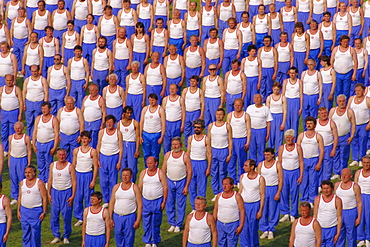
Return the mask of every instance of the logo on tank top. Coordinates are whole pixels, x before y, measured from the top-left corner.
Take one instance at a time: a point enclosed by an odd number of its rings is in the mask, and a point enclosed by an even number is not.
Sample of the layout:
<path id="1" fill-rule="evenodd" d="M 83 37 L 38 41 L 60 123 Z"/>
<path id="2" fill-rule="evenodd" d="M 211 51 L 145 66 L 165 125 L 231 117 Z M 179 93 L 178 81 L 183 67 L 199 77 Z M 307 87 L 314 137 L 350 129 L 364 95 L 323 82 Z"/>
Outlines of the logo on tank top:
<path id="1" fill-rule="evenodd" d="M 153 115 L 150 115 L 151 120 L 153 117 Z"/>
<path id="2" fill-rule="evenodd" d="M 260 22 L 261 23 L 263 23 L 262 19 Z"/>
<path id="3" fill-rule="evenodd" d="M 27 194 L 30 194 L 32 192 L 29 190 L 27 190 Z"/>
<path id="4" fill-rule="evenodd" d="M 61 173 L 58 173 L 57 176 L 60 177 L 61 177 Z"/>
<path id="5" fill-rule="evenodd" d="M 342 20 L 342 18 L 339 19 Z"/>
<path id="6" fill-rule="evenodd" d="M 175 25 L 174 23 L 174 27 L 177 27 L 176 23 Z"/>
<path id="7" fill-rule="evenodd" d="M 311 36 L 311 39 L 314 39 L 314 36 Z"/>
<path id="8" fill-rule="evenodd" d="M 127 132 L 128 132 L 128 128 L 125 128 L 124 131 Z"/>
<path id="9" fill-rule="evenodd" d="M 211 13 L 207 13 L 207 16 L 211 15 L 209 14 Z"/>

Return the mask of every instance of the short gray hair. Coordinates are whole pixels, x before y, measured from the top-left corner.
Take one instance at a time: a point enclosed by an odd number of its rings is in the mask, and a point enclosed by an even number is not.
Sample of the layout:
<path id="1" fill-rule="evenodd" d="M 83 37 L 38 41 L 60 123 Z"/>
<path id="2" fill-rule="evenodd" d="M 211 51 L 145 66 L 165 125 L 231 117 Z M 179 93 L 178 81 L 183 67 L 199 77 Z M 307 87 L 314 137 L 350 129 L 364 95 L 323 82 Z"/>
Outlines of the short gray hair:
<path id="1" fill-rule="evenodd" d="M 109 75 L 108 78 L 112 77 L 113 75 L 116 79 L 117 81 L 118 79 L 118 78 L 117 74 L 113 73 Z"/>
<path id="2" fill-rule="evenodd" d="M 130 64 L 132 65 L 136 65 L 140 66 L 140 62 L 136 61 L 134 61 Z"/>
<path id="3" fill-rule="evenodd" d="M 205 197 L 201 196 L 198 196 L 194 199 L 202 200 L 205 206 L 207 203 L 207 201 Z"/>
<path id="4" fill-rule="evenodd" d="M 341 94 L 337 96 L 337 101 L 340 97 L 344 97 L 345 100 L 347 100 L 347 96 L 343 94 Z"/>
<path id="5" fill-rule="evenodd" d="M 289 129 L 284 132 L 284 137 L 291 136 L 293 136 L 294 138 L 295 134 L 295 130 L 293 129 Z"/>
<path id="6" fill-rule="evenodd" d="M 309 202 L 305 201 L 300 203 L 300 207 L 309 207 L 307 208 L 311 209 L 311 204 Z"/>

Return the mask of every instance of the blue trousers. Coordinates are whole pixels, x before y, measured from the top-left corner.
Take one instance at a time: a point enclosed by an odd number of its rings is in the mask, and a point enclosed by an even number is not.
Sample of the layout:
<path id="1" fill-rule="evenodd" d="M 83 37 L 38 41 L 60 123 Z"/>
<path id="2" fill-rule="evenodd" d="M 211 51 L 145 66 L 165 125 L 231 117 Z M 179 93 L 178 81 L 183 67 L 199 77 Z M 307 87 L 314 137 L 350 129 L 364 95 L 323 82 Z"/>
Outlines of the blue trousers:
<path id="1" fill-rule="evenodd" d="M 232 155 L 229 163 L 227 167 L 228 172 L 230 177 L 236 182 L 240 181 L 239 180 L 240 175 L 244 173 L 243 167 L 244 163 L 247 159 L 247 153 L 244 148 L 244 147 L 246 143 L 246 137 L 244 138 L 232 138 L 233 142 Z"/>
<path id="2" fill-rule="evenodd" d="M 133 114 L 132 118 L 139 122 L 140 122 L 142 108 L 143 94 L 133 95 L 135 94 L 127 94 L 126 103 L 127 106 L 131 106 L 133 109 Z"/>
<path id="3" fill-rule="evenodd" d="M 7 224 L 5 223 L 0 223 L 0 237 L 2 240 L 6 232 Z M 0 247 L 6 247 L 6 242 L 0 241 Z"/>
<path id="4" fill-rule="evenodd" d="M 199 37 L 199 29 L 195 30 L 186 30 L 186 38 L 187 42 L 186 43 L 186 47 L 189 47 L 190 45 L 190 37 L 193 35 L 197 35 L 195 36 Z"/>
<path id="5" fill-rule="evenodd" d="M 252 42 L 247 42 L 249 43 L 243 43 L 242 48 L 241 54 L 240 56 L 240 60 L 241 60 L 246 57 L 248 56 L 248 51 L 247 53 L 248 46 L 252 44 Z"/>
<path id="6" fill-rule="evenodd" d="M 247 90 L 244 102 L 244 107 L 245 109 L 250 105 L 254 103 L 254 95 L 258 93 L 257 87 L 258 81 L 258 76 L 254 76 L 256 77 L 247 77 Z"/>
<path id="7" fill-rule="evenodd" d="M 215 121 L 216 121 L 216 111 L 220 105 L 221 98 L 211 98 L 205 97 L 204 99 L 205 103 L 204 116 L 205 125 L 206 127 L 211 123 Z"/>
<path id="8" fill-rule="evenodd" d="M 287 102 L 287 108 L 286 127 L 285 129 L 294 129 L 296 137 L 298 134 L 298 128 L 300 115 L 299 117 L 298 112 L 300 108 L 300 99 L 298 98 L 286 98 Z"/>
<path id="9" fill-rule="evenodd" d="M 49 100 L 52 106 L 51 113 L 55 116 L 56 116 L 59 109 L 65 105 L 64 99 L 66 95 L 66 89 L 55 90 L 51 88 L 49 88 Z"/>
<path id="10" fill-rule="evenodd" d="M 59 30 L 54 29 L 54 32 L 53 32 L 55 39 L 56 37 L 59 41 L 59 45 L 61 49 L 63 47 L 61 47 L 62 45 L 62 40 L 63 42 L 62 38 L 63 34 L 64 33 L 68 30 L 67 29 Z"/>
<path id="11" fill-rule="evenodd" d="M 370 238 L 370 214 L 368 213 L 368 209 L 370 206 L 370 194 L 361 194 L 362 203 L 363 209 L 361 216 L 361 220 L 359 225 L 357 228 L 357 240 L 361 240 L 359 241 L 365 240 L 369 240 Z"/>
<path id="12" fill-rule="evenodd" d="M 333 226 L 335 227 L 327 228 L 322 228 L 322 245 L 320 246 L 327 247 L 334 247 L 334 236 L 336 235 L 337 227 L 338 226 Z"/>
<path id="13" fill-rule="evenodd" d="M 251 247 L 255 247 L 259 246 L 259 241 L 258 230 L 259 220 L 256 219 L 256 214 L 258 213 L 260 206 L 260 201 L 249 203 L 244 202 L 245 216 L 245 220 L 243 229 L 240 235 L 240 246 Z"/>
<path id="14" fill-rule="evenodd" d="M 303 100 L 302 115 L 302 119 L 303 121 L 309 116 L 315 117 L 316 119 L 318 112 L 318 108 L 317 101 L 319 97 L 319 95 L 317 94 L 311 95 L 303 94 Z"/>
<path id="15" fill-rule="evenodd" d="M 352 32 L 350 38 L 351 36 L 350 43 L 352 47 L 354 45 L 354 41 L 356 38 L 360 38 L 359 34 L 361 27 L 361 25 L 357 25 L 359 26 L 352 26 Z"/>
<path id="16" fill-rule="evenodd" d="M 160 228 L 162 221 L 162 215 L 163 215 L 162 211 L 160 207 L 163 201 L 163 197 L 153 200 L 148 200 L 143 197 L 142 199 L 143 203 L 143 209 L 142 216 L 144 232 L 142 239 L 143 242 L 147 244 L 157 244 L 161 242 L 160 232 Z"/>
<path id="17" fill-rule="evenodd" d="M 52 198 L 51 211 L 50 222 L 50 226 L 52 233 L 55 238 L 61 238 L 60 227 L 60 214 L 62 214 L 64 223 L 64 230 L 63 237 L 68 239 L 72 231 L 72 206 L 69 206 L 67 201 L 72 195 L 72 188 L 64 190 L 57 190 L 53 188 L 51 192 Z"/>
<path id="18" fill-rule="evenodd" d="M 320 52 L 320 48 L 316 49 L 311 49 L 309 52 L 309 59 L 313 59 L 316 63 L 316 69 L 319 69 L 320 65 L 318 56 Z"/>
<path id="19" fill-rule="evenodd" d="M 19 109 L 15 109 L 10 111 L 7 111 L 3 109 L 1 109 L 1 137 L 2 143 L 4 147 L 4 151 L 8 152 L 9 146 L 8 140 L 9 136 L 15 133 L 14 128 L 14 124 L 18 121 Z"/>
<path id="20" fill-rule="evenodd" d="M 258 47 L 256 48 L 260 48 L 264 45 L 263 41 L 264 37 L 268 34 L 266 33 L 256 33 L 256 44 L 254 44 Z"/>
<path id="21" fill-rule="evenodd" d="M 172 38 L 170 38 L 169 41 L 168 45 L 172 45 L 171 44 L 175 45 L 177 49 L 177 53 L 182 56 L 183 56 L 184 50 L 182 48 L 182 44 L 183 46 L 184 42 L 183 38 L 176 39 Z"/>
<path id="22" fill-rule="evenodd" d="M 28 43 L 28 38 L 20 39 L 14 38 L 13 36 L 13 41 L 14 45 L 13 46 L 13 54 L 16 56 L 18 65 L 18 71 L 21 71 L 22 69 L 22 61 L 24 52 L 24 48 L 26 44 L 27 41 Z"/>
<path id="23" fill-rule="evenodd" d="M 341 74 L 336 72 L 336 88 L 335 90 L 336 96 L 342 94 L 346 95 L 347 98 L 349 98 L 351 94 L 350 89 L 351 82 L 351 78 L 353 73 L 353 70 L 352 70 L 345 74 Z"/>
<path id="24" fill-rule="evenodd" d="M 242 93 L 234 94 L 233 95 L 228 93 L 226 93 L 226 111 L 229 113 L 233 111 L 234 111 L 234 105 L 233 105 L 235 100 L 242 97 Z"/>
<path id="25" fill-rule="evenodd" d="M 196 68 L 190 68 L 186 66 L 185 71 L 186 86 L 189 87 L 190 87 L 190 79 L 193 75 L 197 75 L 199 76 L 201 72 L 202 67 L 201 66 Z M 199 85 L 198 86 L 199 88 Z"/>
<path id="26" fill-rule="evenodd" d="M 355 226 L 355 222 L 358 215 L 357 212 L 357 207 L 350 209 L 343 209 L 342 214 L 342 219 L 343 219 L 341 231 L 337 244 L 339 246 L 345 246 L 346 238 L 348 247 L 356 247 L 357 233 L 357 227 Z"/>
<path id="27" fill-rule="evenodd" d="M 69 59 L 74 57 L 74 51 L 73 49 L 65 48 L 64 46 L 64 62 L 65 60 L 67 64 L 69 60 Z M 78 19 L 74 19 L 76 23 L 76 21 Z M 76 32 L 80 33 L 79 32 L 79 31 L 76 30 Z"/>
<path id="28" fill-rule="evenodd" d="M 258 14 L 258 6 L 260 5 L 249 5 L 249 11 L 250 17 L 249 19 L 251 19 L 248 21 L 252 21 L 253 17 Z"/>
<path id="29" fill-rule="evenodd" d="M 311 158 L 304 158 L 304 168 L 303 179 L 300 188 L 302 196 L 300 200 L 303 201 L 307 201 L 313 203 L 315 198 L 316 197 L 318 193 L 318 189 L 319 181 L 318 182 L 319 175 L 319 171 L 315 171 L 315 167 L 318 162 L 318 157 L 315 157 Z"/>
<path id="30" fill-rule="evenodd" d="M 92 192 L 94 192 L 94 189 L 90 189 L 90 184 L 93 178 L 93 172 L 84 172 L 84 173 L 76 171 L 76 180 L 77 184 L 75 196 L 74 201 L 74 214 L 75 218 L 82 221 L 83 219 L 83 214 L 84 208 L 85 208 L 91 205 L 90 198 Z"/>
<path id="31" fill-rule="evenodd" d="M 45 36 L 45 32 L 46 31 L 42 30 L 33 29 L 33 32 L 36 32 L 38 34 L 38 38 L 39 40 Z M 28 11 L 28 8 L 27 9 Z"/>
<path id="32" fill-rule="evenodd" d="M 162 103 L 162 96 L 160 94 L 163 88 L 163 85 L 148 85 L 147 83 L 146 88 L 146 95 L 148 95 L 152 93 L 156 94 L 158 97 L 158 104 L 161 105 Z M 146 104 L 149 105 L 149 100 L 147 97 L 146 102 Z"/>
<path id="33" fill-rule="evenodd" d="M 281 125 L 283 120 L 283 113 L 279 113 L 277 114 L 272 114 L 273 119 L 270 123 L 271 126 L 270 135 L 268 142 L 268 147 L 273 147 L 276 153 L 278 149 L 283 142 L 283 137 L 284 131 L 281 131 L 280 128 Z"/>
<path id="34" fill-rule="evenodd" d="M 74 97 L 75 101 L 75 106 L 81 109 L 82 107 L 82 102 L 85 95 L 85 89 L 84 91 L 83 86 L 86 82 L 84 79 L 80 80 L 72 80 L 71 78 L 71 85 L 70 96 Z"/>
<path id="35" fill-rule="evenodd" d="M 41 247 L 41 225 L 42 221 L 39 218 L 43 211 L 42 207 L 28 208 L 21 206 L 20 210 L 21 218 L 20 220 L 22 229 L 22 245 L 26 247 Z"/>
<path id="36" fill-rule="evenodd" d="M 226 159 L 228 155 L 228 148 L 219 149 L 215 148 L 212 147 L 212 156 L 211 175 L 212 177 L 211 184 L 213 192 L 216 195 L 222 191 L 223 190 L 222 181 L 227 175 L 227 166 Z"/>
<path id="37" fill-rule="evenodd" d="M 343 169 L 347 167 L 350 153 L 350 144 L 349 146 L 346 140 L 350 137 L 350 133 L 347 134 L 343 136 L 339 136 L 338 140 L 338 144 L 335 157 L 334 158 L 333 164 L 334 172 L 335 174 L 340 175 L 342 170 Z"/>
<path id="38" fill-rule="evenodd" d="M 87 59 L 90 69 L 92 65 L 92 53 L 95 48 L 96 48 L 96 44 L 94 43 L 82 43 L 83 52 L 83 56 L 86 60 Z"/>
<path id="39" fill-rule="evenodd" d="M 81 28 L 85 25 L 87 24 L 87 20 L 79 20 L 75 18 L 74 17 L 74 22 L 75 26 L 74 28 L 76 32 L 81 33 Z"/>
<path id="40" fill-rule="evenodd" d="M 204 72 L 204 76 L 206 76 L 210 75 L 209 70 L 208 72 L 209 65 L 214 64 L 217 66 L 220 62 L 220 58 L 215 59 L 211 59 L 211 60 L 206 57 L 206 68 Z M 220 71 L 221 70 L 217 70 L 217 75 L 219 75 Z"/>
<path id="41" fill-rule="evenodd" d="M 174 78 L 168 78 L 167 76 L 167 83 L 165 93 L 166 96 L 170 95 L 170 93 L 169 89 L 171 84 L 176 84 L 178 87 L 177 95 L 180 95 L 181 87 L 180 88 L 180 83 L 181 83 L 183 79 L 180 75 L 180 77 Z"/>
<path id="42" fill-rule="evenodd" d="M 298 179 L 300 174 L 300 170 L 299 169 L 291 170 L 287 170 L 283 169 L 283 179 L 284 179 L 280 200 L 280 208 L 281 214 L 286 215 L 284 214 L 289 214 L 295 217 L 299 216 L 298 215 L 298 204 L 299 190 L 299 186 L 297 182 Z"/>
<path id="43" fill-rule="evenodd" d="M 48 183 L 49 173 L 49 167 L 50 165 L 53 161 L 53 155 L 49 154 L 54 145 L 54 140 L 51 141 L 46 143 L 44 143 L 36 142 L 36 147 L 38 152 L 36 153 L 38 169 L 39 171 L 39 177 L 44 183 Z"/>
<path id="44" fill-rule="evenodd" d="M 115 59 L 114 62 L 114 68 L 115 68 L 114 72 L 117 74 L 118 78 L 118 82 L 117 84 L 121 86 L 125 91 L 126 89 L 126 78 L 129 74 L 129 71 L 126 69 L 128 65 L 129 60 L 128 59 L 122 60 Z"/>
<path id="45" fill-rule="evenodd" d="M 101 153 L 100 154 L 100 162 L 101 168 L 100 166 L 99 171 L 101 190 L 103 195 L 103 199 L 105 203 L 109 203 L 111 197 L 111 193 L 113 188 L 115 184 L 117 184 L 118 179 L 117 181 L 118 170 L 116 169 L 116 165 L 118 162 L 119 154 L 115 154 L 110 156 L 107 156 Z"/>
<path id="46" fill-rule="evenodd" d="M 368 140 L 368 135 L 369 131 L 366 130 L 366 126 L 367 124 L 366 123 L 361 125 L 356 125 L 356 131 L 352 143 L 351 141 L 352 153 L 352 159 L 355 161 L 360 161 L 362 158 L 366 153 L 367 144 Z"/>
<path id="47" fill-rule="evenodd" d="M 192 178 L 189 187 L 190 199 L 190 203 L 192 207 L 192 209 L 195 209 L 195 199 L 197 195 L 201 196 L 206 197 L 207 181 L 207 177 L 205 176 L 207 168 L 207 160 L 191 160 L 192 164 Z"/>
<path id="48" fill-rule="evenodd" d="M 267 132 L 267 128 L 257 129 L 252 128 L 251 131 L 251 138 L 249 150 L 250 158 L 255 160 L 258 163 L 264 160 L 264 151 L 266 144 L 265 140 Z"/>
<path id="49" fill-rule="evenodd" d="M 334 144 L 327 146 L 324 147 L 324 156 L 322 164 L 322 167 L 320 171 L 319 181 L 328 180 L 330 180 L 331 174 L 332 176 L 333 164 L 334 158 L 332 157 L 330 157 L 330 152 L 332 151 L 333 145 Z"/>
<path id="50" fill-rule="evenodd" d="M 320 107 L 324 106 L 325 107 L 330 111 L 330 110 L 333 106 L 333 100 L 328 101 L 328 95 L 329 97 L 332 86 L 332 83 L 327 83 L 329 84 L 324 83 L 326 84 L 322 84 L 323 88 L 322 97 L 320 105 Z M 334 94 L 333 97 L 334 99 Z"/>
<path id="51" fill-rule="evenodd" d="M 276 81 L 277 81 L 282 85 L 284 80 L 289 78 L 287 77 L 289 77 L 287 73 L 290 67 L 290 62 L 278 62 L 278 68 Z M 280 35 L 280 32 L 279 33 Z"/>
<path id="52" fill-rule="evenodd" d="M 136 149 L 136 142 L 128 142 L 124 141 L 123 144 L 122 167 L 121 165 L 122 169 L 127 167 L 132 169 L 133 172 L 132 177 L 132 182 L 135 183 L 138 170 L 138 158 L 135 158 L 134 156 Z"/>
<path id="53" fill-rule="evenodd" d="M 209 242 L 201 244 L 193 244 L 189 242 L 188 242 L 186 246 L 189 247 L 211 247 L 211 242 Z"/>
<path id="54" fill-rule="evenodd" d="M 37 10 L 39 8 L 35 7 L 36 8 L 26 6 L 26 11 L 27 17 L 30 21 L 31 23 L 32 21 L 32 16 L 33 12 Z"/>
<path id="55" fill-rule="evenodd" d="M 115 226 L 114 237 L 115 235 L 116 245 L 118 247 L 132 247 L 134 246 L 135 234 L 135 230 L 133 227 L 134 223 L 136 220 L 136 214 L 134 213 L 127 215 L 123 215 L 121 216 L 115 213 L 113 213 L 113 218 Z"/>
<path id="56" fill-rule="evenodd" d="M 86 122 L 85 120 L 85 130 L 90 132 L 91 134 L 91 140 L 90 145 L 94 148 L 96 148 L 98 140 L 98 135 L 102 121 L 100 118 L 99 120 L 98 120 L 91 122 Z"/>
<path id="57" fill-rule="evenodd" d="M 168 223 L 172 226 L 176 226 L 181 228 L 185 216 L 186 208 L 186 201 L 187 197 L 184 195 L 182 193 L 185 187 L 186 182 L 186 178 L 183 179 L 178 181 L 172 181 L 171 179 L 167 178 L 168 186 L 168 195 L 166 205 L 166 212 L 168 219 Z"/>
<path id="58" fill-rule="evenodd" d="M 350 92 L 351 96 L 355 95 L 354 88 L 355 90 L 355 86 L 357 83 L 361 83 L 365 85 L 366 87 L 367 85 L 368 78 L 365 84 L 365 78 L 362 77 L 362 76 L 364 69 L 365 68 L 360 68 L 362 69 L 357 69 L 356 76 L 356 80 L 354 81 L 349 82 L 351 83 L 350 88 Z"/>
<path id="59" fill-rule="evenodd" d="M 171 142 L 174 137 L 180 137 L 181 135 L 180 130 L 181 124 L 181 120 L 175 121 L 174 122 L 166 120 L 166 130 L 164 138 L 163 147 L 164 145 L 164 153 L 166 153 L 171 150 Z"/>
<path id="60" fill-rule="evenodd" d="M 25 115 L 27 126 L 28 135 L 30 136 L 31 140 L 32 139 L 34 127 L 34 123 L 37 116 L 41 115 L 41 105 L 43 101 L 41 101 L 33 102 L 26 99 L 26 103 L 25 101 L 26 107 Z"/>
<path id="61" fill-rule="evenodd" d="M 106 242 L 106 236 L 105 234 L 94 236 L 86 234 L 85 237 L 85 247 L 92 247 L 101 246 L 105 246 Z"/>
<path id="62" fill-rule="evenodd" d="M 274 198 L 278 190 L 278 186 L 274 186 L 266 186 L 265 195 L 265 202 L 262 217 L 260 220 L 260 230 L 264 232 L 266 231 L 270 231 L 274 232 L 277 225 L 279 221 L 280 210 L 279 205 L 279 201 L 276 201 Z"/>
<path id="63" fill-rule="evenodd" d="M 107 39 L 107 43 L 106 45 L 108 46 L 106 46 L 109 50 L 113 51 L 113 42 L 116 38 L 116 34 L 115 34 L 111 36 L 107 36 L 101 35 L 103 36 Z"/>
<path id="64" fill-rule="evenodd" d="M 156 20 L 159 18 L 162 18 L 166 24 L 163 24 L 163 27 L 166 28 L 167 28 L 167 23 L 168 19 L 167 15 L 155 15 L 155 19 L 154 17 L 155 20 L 154 20 L 156 24 Z M 130 35 L 129 37 L 131 37 Z"/>
<path id="65" fill-rule="evenodd" d="M 79 146 L 79 142 L 78 144 L 77 139 L 78 138 L 80 134 L 79 131 L 72 135 L 67 135 L 61 132 L 60 133 L 60 148 L 63 148 L 67 150 L 67 156 L 66 160 L 71 163 L 73 158 L 73 150 Z"/>
<path id="66" fill-rule="evenodd" d="M 306 52 L 296 52 L 295 50 L 294 55 L 294 65 L 298 70 L 298 77 L 301 78 L 301 73 L 307 69 L 307 67 L 304 63 L 304 60 L 306 56 Z"/>
<path id="67" fill-rule="evenodd" d="M 218 220 L 216 222 L 216 226 L 218 234 L 218 246 L 221 247 L 236 247 L 238 242 L 239 237 L 235 232 L 236 230 L 239 226 L 239 220 L 237 221 L 232 222 L 228 223 L 223 223 Z"/>
<path id="68" fill-rule="evenodd" d="M 110 115 L 116 116 L 115 117 L 117 122 L 121 120 L 123 111 L 123 108 L 121 104 L 120 106 L 113 108 L 106 107 L 106 111 L 107 113 L 105 114 Z"/>
<path id="69" fill-rule="evenodd" d="M 274 82 L 272 79 L 272 76 L 274 72 L 274 68 L 263 68 L 262 66 L 262 75 L 260 92 L 263 96 L 264 101 L 270 94 L 272 94 L 272 86 Z"/>
<path id="70" fill-rule="evenodd" d="M 218 28 L 219 38 L 222 39 L 224 30 L 228 27 L 228 25 L 227 21 L 225 21 L 218 19 Z"/>
<path id="71" fill-rule="evenodd" d="M 294 21 L 292 22 L 283 22 L 284 28 L 284 32 L 288 33 L 288 41 L 291 42 L 291 38 L 294 31 L 294 27 L 295 23 Z M 303 23 L 307 22 L 307 19 L 303 22 Z"/>
<path id="72" fill-rule="evenodd" d="M 46 78 L 47 78 L 48 74 L 48 68 L 52 66 L 53 64 L 54 66 L 54 63 L 53 56 L 51 57 L 44 57 L 44 62 L 42 72 L 42 76 Z"/>
<path id="73" fill-rule="evenodd" d="M 331 57 L 331 53 L 332 51 L 331 49 L 333 42 L 332 40 L 324 40 L 324 46 L 323 50 L 322 55 L 326 55 L 330 57 Z"/>
<path id="74" fill-rule="evenodd" d="M 187 143 L 189 136 L 190 136 L 195 133 L 194 132 L 193 125 L 192 126 L 193 121 L 199 118 L 200 116 L 200 110 L 190 112 L 186 111 L 186 114 L 184 126 L 184 132 L 185 144 L 187 148 Z"/>
<path id="75" fill-rule="evenodd" d="M 336 39 L 335 46 L 338 46 L 339 44 L 339 40 L 342 35 L 349 35 L 348 30 L 336 30 Z"/>
<path id="76" fill-rule="evenodd" d="M 279 44 L 280 38 L 280 32 L 281 34 L 280 28 L 278 29 L 272 29 L 271 35 L 272 37 L 272 44 L 270 45 L 275 46 L 278 42 Z"/>
<path id="77" fill-rule="evenodd" d="M 19 193 L 19 183 L 25 178 L 24 171 L 25 167 L 28 165 L 28 161 L 27 156 L 20 158 L 16 158 L 9 155 L 10 159 L 10 168 L 9 168 L 11 187 L 11 196 L 12 198 L 17 200 Z"/>
<path id="78" fill-rule="evenodd" d="M 214 27 L 214 25 L 212 26 L 206 26 L 202 25 L 202 30 L 201 43 L 204 44 L 203 42 L 207 39 L 211 38 L 210 37 L 209 34 L 209 30 Z"/>
<path id="79" fill-rule="evenodd" d="M 161 147 L 161 145 L 157 143 L 161 135 L 161 133 L 148 133 L 144 131 L 143 132 L 143 136 L 144 142 L 142 145 L 144 157 L 144 161 L 146 165 L 146 161 L 149 156 L 153 156 L 157 158 L 158 162 L 159 160 L 159 155 Z"/>
<path id="80" fill-rule="evenodd" d="M 99 95 L 102 95 L 103 88 L 108 85 L 106 78 L 108 76 L 109 70 L 99 71 L 95 69 L 93 69 L 93 83 L 96 83 L 99 87 Z"/>
<path id="81" fill-rule="evenodd" d="M 224 53 L 224 58 L 222 64 L 223 73 L 224 75 L 229 71 L 231 70 L 231 61 L 235 59 L 238 52 L 238 49 L 226 50 L 225 48 Z"/>

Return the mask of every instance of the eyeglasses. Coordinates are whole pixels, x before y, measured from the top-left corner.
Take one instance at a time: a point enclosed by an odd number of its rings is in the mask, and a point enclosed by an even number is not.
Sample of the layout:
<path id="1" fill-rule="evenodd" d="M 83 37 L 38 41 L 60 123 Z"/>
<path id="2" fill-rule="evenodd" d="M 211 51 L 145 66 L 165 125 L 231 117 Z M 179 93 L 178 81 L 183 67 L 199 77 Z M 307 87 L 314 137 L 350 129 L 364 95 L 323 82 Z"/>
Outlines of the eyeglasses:
<path id="1" fill-rule="evenodd" d="M 198 126 L 194 126 L 195 129 L 201 129 L 203 127 Z"/>
<path id="2" fill-rule="evenodd" d="M 54 60 L 61 60 L 58 58 L 54 58 Z"/>
<path id="3" fill-rule="evenodd" d="M 215 68 L 209 68 L 210 71 L 215 71 L 217 69 Z"/>

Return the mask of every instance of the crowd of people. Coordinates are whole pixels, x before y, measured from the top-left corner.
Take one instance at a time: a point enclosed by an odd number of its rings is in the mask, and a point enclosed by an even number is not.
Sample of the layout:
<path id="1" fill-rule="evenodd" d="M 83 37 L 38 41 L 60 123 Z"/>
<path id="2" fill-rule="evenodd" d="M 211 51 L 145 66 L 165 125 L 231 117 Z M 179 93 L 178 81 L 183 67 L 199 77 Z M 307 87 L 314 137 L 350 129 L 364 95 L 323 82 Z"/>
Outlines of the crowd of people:
<path id="1" fill-rule="evenodd" d="M 289 246 L 370 246 L 370 157 L 366 154 L 370 146 L 370 89 L 369 84 L 370 2 L 322 0 L 249 1 L 241 0 L 206 1 L 172 0 L 108 0 L 35 0 L 29 1 L 11 0 L 0 6 L 5 8 L 5 23 L 0 23 L 0 92 L 1 126 L 0 164 L 2 169 L 7 155 L 10 178 L 10 199 L 3 194 L 0 199 L 0 247 L 8 238 L 12 222 L 11 205 L 17 205 L 17 215 L 22 227 L 22 242 L 24 246 L 41 246 L 41 223 L 50 208 L 50 227 L 54 238 L 51 243 L 68 242 L 72 231 L 72 214 L 76 219 L 75 227 L 82 226 L 82 246 L 108 246 L 112 227 L 117 246 L 134 246 L 135 232 L 142 222 L 144 230 L 142 241 L 148 247 L 161 243 L 160 230 L 164 209 L 170 226 L 168 232 L 183 232 L 183 246 L 236 246 L 240 240 L 240 247 L 259 246 L 259 238 L 273 239 L 276 225 L 280 222 L 292 221 Z M 214 211 L 212 215 L 206 212 L 207 178 L 210 174 Z M 145 168 L 139 172 L 138 159 L 142 150 Z M 193 211 L 186 217 L 187 194 Z M 60 213 L 64 220 L 63 235 L 60 230 Z M 98 180 L 102 192 L 93 191 Z M 352 170 L 359 166 L 352 183 Z M 16 80 L 24 77 L 22 88 Z M 300 116 L 304 131 L 299 131 Z M 37 165 L 31 162 L 35 154 Z"/>

